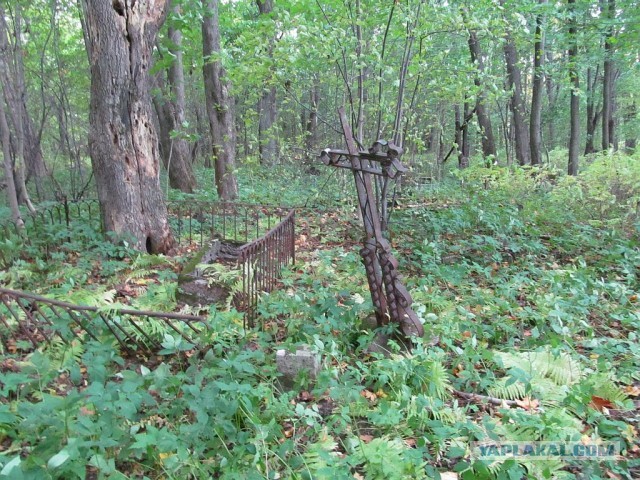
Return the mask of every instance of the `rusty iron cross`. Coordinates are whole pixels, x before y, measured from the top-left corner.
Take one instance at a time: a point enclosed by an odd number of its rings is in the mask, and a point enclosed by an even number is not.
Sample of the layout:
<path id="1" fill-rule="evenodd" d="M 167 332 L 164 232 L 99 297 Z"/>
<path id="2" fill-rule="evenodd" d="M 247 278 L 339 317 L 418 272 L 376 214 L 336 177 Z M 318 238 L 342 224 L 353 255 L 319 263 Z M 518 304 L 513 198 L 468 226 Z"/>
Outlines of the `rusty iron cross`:
<path id="1" fill-rule="evenodd" d="M 397 324 L 402 334 L 407 337 L 414 336 L 423 336 L 424 332 L 421 322 L 411 307 L 412 299 L 398 272 L 398 263 L 392 253 L 389 242 L 384 238 L 378 208 L 378 201 L 372 182 L 372 176 L 380 176 L 386 179 L 395 179 L 407 170 L 400 161 L 402 148 L 378 139 L 368 151 L 360 151 L 357 147 L 351 128 L 347 121 L 344 110 L 340 107 L 339 114 L 348 150 L 325 149 L 319 156 L 325 165 L 349 169 L 353 172 L 358 199 L 364 225 L 365 235 L 360 253 L 364 264 L 378 325 L 382 326 L 391 322 Z"/>

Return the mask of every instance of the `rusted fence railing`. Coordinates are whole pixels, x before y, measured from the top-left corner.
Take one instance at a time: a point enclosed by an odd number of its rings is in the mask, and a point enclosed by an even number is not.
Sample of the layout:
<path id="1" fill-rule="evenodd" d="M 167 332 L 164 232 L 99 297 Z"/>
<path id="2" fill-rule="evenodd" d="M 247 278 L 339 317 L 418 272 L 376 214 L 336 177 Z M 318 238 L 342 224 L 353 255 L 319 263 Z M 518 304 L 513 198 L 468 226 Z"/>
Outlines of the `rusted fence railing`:
<path id="1" fill-rule="evenodd" d="M 238 258 L 238 263 L 242 271 L 242 294 L 239 307 L 245 312 L 249 326 L 254 326 L 257 315 L 258 298 L 261 292 L 268 292 L 273 289 L 283 267 L 295 263 L 295 210 L 290 210 L 280 223 L 261 237 L 241 247 Z"/>
<path id="2" fill-rule="evenodd" d="M 202 246 L 214 236 L 224 240 L 245 244 L 257 239 L 264 235 L 279 223 L 289 212 L 287 208 L 230 202 L 181 202 L 169 202 L 168 207 L 170 224 L 176 240 L 180 243 L 195 243 Z"/>
<path id="3" fill-rule="evenodd" d="M 239 310 L 245 313 L 248 325 L 253 326 L 257 317 L 257 306 L 260 293 L 273 290 L 283 267 L 295 261 L 295 215 L 293 209 L 231 202 L 173 201 L 168 203 L 169 222 L 176 240 L 180 245 L 193 244 L 202 247 L 214 238 L 234 243 L 238 248 L 237 263 L 242 275 L 242 291 L 237 295 L 235 304 Z M 99 231 L 100 214 L 98 202 L 94 200 L 66 201 L 47 205 L 38 209 L 36 213 L 25 215 L 26 240 L 46 249 L 55 249 L 65 241 L 72 240 L 75 233 L 74 224 L 90 225 Z M 0 226 L 0 232 L 15 232 L 12 222 Z"/>
<path id="4" fill-rule="evenodd" d="M 144 352 L 157 351 L 165 345 L 176 350 L 198 346 L 200 336 L 208 327 L 204 317 L 174 313 L 150 312 L 117 308 L 110 310 L 100 309 L 96 307 L 76 305 L 24 292 L 0 288 L 0 336 L 4 349 L 4 353 L 16 350 L 34 349 L 44 343 L 53 343 L 57 337 L 64 342 L 71 342 L 75 338 L 82 340 L 89 339 L 104 341 L 103 334 L 107 333 L 116 339 L 122 348 L 130 352 Z M 151 322 L 161 323 L 153 328 L 148 328 Z M 167 334 L 172 340 L 171 345 L 167 345 Z"/>
<path id="5" fill-rule="evenodd" d="M 288 208 L 231 202 L 214 202 L 183 200 L 168 202 L 169 221 L 176 240 L 179 244 L 195 243 L 201 246 L 214 236 L 239 243 L 247 243 L 260 237 L 270 230 L 290 212 Z M 70 201 L 64 200 L 39 206 L 35 213 L 26 213 L 23 218 L 29 239 L 42 232 L 49 226 L 62 226 L 70 230 L 74 222 L 81 222 L 99 229 L 100 213 L 97 200 L 85 199 L 87 200 Z M 0 231 L 18 233 L 12 221 L 0 225 Z M 46 243 L 47 239 L 46 235 L 38 240 Z M 57 238 L 51 240 L 55 245 L 59 243 Z M 68 235 L 73 234 L 69 230 Z"/>

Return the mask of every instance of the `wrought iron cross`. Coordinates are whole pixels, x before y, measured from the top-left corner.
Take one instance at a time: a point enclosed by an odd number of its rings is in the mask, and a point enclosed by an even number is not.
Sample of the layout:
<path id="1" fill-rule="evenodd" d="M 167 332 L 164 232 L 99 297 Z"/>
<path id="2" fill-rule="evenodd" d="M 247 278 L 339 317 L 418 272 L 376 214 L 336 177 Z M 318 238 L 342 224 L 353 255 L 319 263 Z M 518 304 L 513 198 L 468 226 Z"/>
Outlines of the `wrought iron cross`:
<path id="1" fill-rule="evenodd" d="M 398 263 L 391 251 L 390 245 L 383 235 L 378 207 L 378 200 L 372 182 L 372 176 L 380 176 L 386 179 L 395 179 L 407 170 L 400 161 L 401 148 L 381 140 L 377 141 L 369 151 L 360 151 L 357 147 L 343 108 L 339 108 L 339 115 L 348 150 L 325 149 L 319 156 L 325 165 L 349 169 L 353 172 L 359 205 L 363 219 L 365 234 L 360 252 L 365 268 L 378 325 L 382 326 L 391 322 L 396 323 L 405 336 L 423 336 L 424 332 L 421 322 L 411 307 L 412 299 L 397 270 Z"/>

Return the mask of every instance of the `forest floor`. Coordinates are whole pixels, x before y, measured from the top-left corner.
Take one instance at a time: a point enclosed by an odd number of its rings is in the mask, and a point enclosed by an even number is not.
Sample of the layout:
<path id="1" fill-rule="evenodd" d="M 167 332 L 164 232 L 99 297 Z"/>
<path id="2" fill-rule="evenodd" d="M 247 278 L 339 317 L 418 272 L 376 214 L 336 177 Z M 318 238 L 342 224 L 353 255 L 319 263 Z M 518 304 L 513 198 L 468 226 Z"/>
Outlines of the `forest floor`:
<path id="1" fill-rule="evenodd" d="M 402 194 L 394 211 L 389 234 L 418 316 L 424 321 L 425 338 L 416 340 L 410 353 L 392 341 L 388 357 L 366 351 L 375 334 L 366 321 L 373 310 L 358 252 L 362 229 L 352 207 L 344 205 L 297 214 L 296 264 L 282 273 L 280 288 L 261 297 L 259 329 L 244 330 L 241 315 L 226 303 L 209 309 L 209 348 L 154 355 L 143 360 L 123 353 L 109 340 L 54 344 L 37 349 L 4 347 L 0 381 L 0 478 L 345 478 L 388 479 L 423 478 L 469 479 L 572 478 L 632 479 L 640 477 L 640 370 L 639 237 L 636 213 L 622 202 L 611 204 L 592 183 L 577 202 L 575 185 L 547 185 L 537 176 L 501 172 L 479 182 L 472 171 L 463 186 L 456 182 Z M 5 267 L 0 279 L 4 285 L 86 305 L 126 304 L 139 309 L 204 313 L 179 305 L 177 275 L 194 250 L 177 251 L 174 258 L 143 255 L 103 241 L 85 226 L 77 225 L 73 241 L 46 253 L 7 237 L 1 245 Z M 505 445 L 540 443 L 615 446 L 615 456 L 603 460 L 554 456 L 483 457 L 472 442 L 499 442 Z M 292 391 L 280 387 L 274 359 L 276 348 L 293 350 L 305 344 L 321 356 L 321 370 L 315 381 L 301 375 Z M 236 279 L 230 266 L 214 273 L 232 289 Z"/>

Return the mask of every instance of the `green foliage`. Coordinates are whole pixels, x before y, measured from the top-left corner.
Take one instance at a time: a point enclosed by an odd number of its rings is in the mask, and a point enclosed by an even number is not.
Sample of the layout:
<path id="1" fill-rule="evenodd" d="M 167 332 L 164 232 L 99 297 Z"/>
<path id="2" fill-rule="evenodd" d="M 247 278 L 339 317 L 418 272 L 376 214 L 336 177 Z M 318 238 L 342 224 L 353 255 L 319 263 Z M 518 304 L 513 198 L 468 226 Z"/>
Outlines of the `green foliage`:
<path id="1" fill-rule="evenodd" d="M 598 211 L 604 222 L 585 212 L 584 201 L 596 206 L 615 180 L 589 168 L 573 182 L 552 169 L 471 169 L 460 174 L 464 184 L 449 179 L 430 192 L 412 192 L 416 207 L 394 211 L 390 235 L 417 312 L 425 323 L 425 339 L 415 339 L 409 352 L 391 337 L 388 357 L 366 351 L 377 332 L 370 328 L 371 301 L 358 253 L 359 223 L 348 203 L 316 213 L 298 212 L 299 237 L 296 267 L 284 271 L 280 288 L 260 296 L 260 329 L 244 330 L 241 314 L 223 304 L 211 308 L 199 344 L 208 346 L 199 352 L 160 322 L 145 322 L 145 332 L 161 342 L 161 350 L 149 360 L 124 357 L 107 331 L 95 340 L 74 341 L 60 321 L 61 338 L 34 351 L 27 342 L 4 346 L 5 367 L 0 385 L 0 430 L 6 450 L 0 453 L 0 471 L 28 478 L 85 478 L 87 465 L 105 477 L 144 475 L 150 478 L 354 478 L 437 478 L 437 474 L 454 470 L 464 479 L 531 478 L 576 478 L 574 472 L 604 479 L 609 472 L 632 478 L 632 462 L 606 462 L 600 465 L 554 460 L 542 462 L 473 460 L 468 455 L 471 440 L 583 440 L 620 442 L 626 456 L 638 439 L 631 418 L 640 368 L 638 298 L 638 233 L 631 223 L 635 206 L 626 199 Z M 76 225 L 70 240 L 64 228 L 40 228 L 37 234 L 60 243 L 43 254 L 37 235 L 26 243 L 11 236 L 3 247 L 10 268 L 2 274 L 3 281 L 58 298 L 96 306 L 134 335 L 141 335 L 118 310 L 124 303 L 135 308 L 176 310 L 176 269 L 183 259 L 139 255 L 122 244 L 103 242 L 96 230 Z M 281 390 L 272 355 L 276 347 L 294 350 L 304 343 L 322 356 L 321 370 L 315 381 L 302 374 L 291 392 Z M 238 288 L 238 269 L 206 264 L 203 274 L 233 292 Z M 518 401 L 521 406 L 485 406 L 460 401 L 456 390 Z M 286 191 L 261 182 L 256 170 L 254 198 Z M 308 191 L 291 193 L 291 202 L 306 201 Z M 269 172 L 264 176 L 274 183 L 278 177 Z M 586 193 L 573 196 L 577 184 Z"/>

